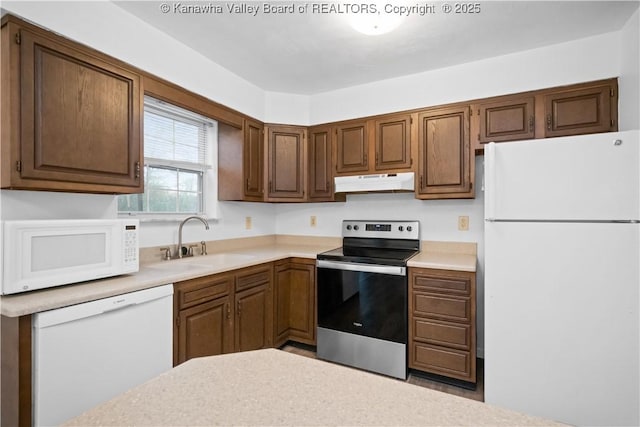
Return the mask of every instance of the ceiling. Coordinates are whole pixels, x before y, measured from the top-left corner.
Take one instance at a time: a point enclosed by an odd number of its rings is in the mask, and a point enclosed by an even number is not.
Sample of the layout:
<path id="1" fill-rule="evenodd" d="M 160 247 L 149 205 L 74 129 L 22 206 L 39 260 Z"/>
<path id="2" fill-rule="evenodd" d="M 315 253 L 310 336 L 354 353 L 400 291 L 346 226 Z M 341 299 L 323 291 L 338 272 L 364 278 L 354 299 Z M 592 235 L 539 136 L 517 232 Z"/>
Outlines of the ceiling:
<path id="1" fill-rule="evenodd" d="M 297 11 L 304 1 L 268 2 L 273 5 L 295 5 L 295 13 L 264 13 L 263 2 L 251 1 L 113 1 L 120 7 L 197 51 L 235 74 L 267 91 L 303 94 L 312 94 L 407 75 L 619 30 L 635 11 L 640 3 L 633 1 L 479 1 L 480 12 L 472 14 L 443 13 L 444 2 L 403 2 L 409 6 L 429 5 L 434 13 L 416 14 L 405 18 L 397 29 L 385 35 L 369 36 L 358 33 L 348 25 L 347 14 L 302 12 Z M 222 7 L 222 13 L 180 13 L 180 6 L 213 5 Z M 257 6 L 261 8 L 255 17 L 249 13 L 229 13 L 228 6 Z M 308 2 L 311 9 L 315 5 L 340 5 L 343 12 L 350 3 Z M 169 5 L 169 13 L 162 13 L 162 4 Z M 394 5 L 401 3 L 388 1 Z"/>

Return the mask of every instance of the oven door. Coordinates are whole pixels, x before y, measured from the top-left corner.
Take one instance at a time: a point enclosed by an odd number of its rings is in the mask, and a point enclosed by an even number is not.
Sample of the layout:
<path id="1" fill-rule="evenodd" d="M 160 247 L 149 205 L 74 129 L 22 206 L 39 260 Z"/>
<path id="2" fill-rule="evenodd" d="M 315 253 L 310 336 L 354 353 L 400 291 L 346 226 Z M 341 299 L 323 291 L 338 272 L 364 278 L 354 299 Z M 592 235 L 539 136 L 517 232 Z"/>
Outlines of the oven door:
<path id="1" fill-rule="evenodd" d="M 317 283 L 318 327 L 405 344 L 407 343 L 407 284 L 406 267 L 363 264 L 323 260 L 317 260 Z"/>

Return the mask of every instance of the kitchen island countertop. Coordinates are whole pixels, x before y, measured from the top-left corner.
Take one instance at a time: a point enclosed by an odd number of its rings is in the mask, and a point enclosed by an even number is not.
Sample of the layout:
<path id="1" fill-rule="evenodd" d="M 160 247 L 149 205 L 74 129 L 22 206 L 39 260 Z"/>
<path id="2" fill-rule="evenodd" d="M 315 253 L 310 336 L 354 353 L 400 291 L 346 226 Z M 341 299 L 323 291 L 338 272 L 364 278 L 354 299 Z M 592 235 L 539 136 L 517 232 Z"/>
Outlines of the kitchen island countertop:
<path id="1" fill-rule="evenodd" d="M 192 359 L 151 380 L 120 395 L 68 421 L 64 426 L 98 426 L 133 425 L 139 426 L 240 425 L 297 425 L 438 426 L 522 426 L 561 425 L 548 420 L 537 418 L 456 396 L 406 383 L 402 381 L 363 371 L 274 349 L 253 351 Z"/>
<path id="2" fill-rule="evenodd" d="M 317 254 L 340 246 L 340 239 L 318 238 L 306 236 L 273 236 L 273 239 L 257 239 L 255 246 L 250 238 L 244 243 L 245 247 L 235 247 L 231 250 L 178 260 L 155 262 L 141 264 L 140 269 L 137 273 L 12 295 L 0 296 L 0 314 L 9 317 L 17 317 L 153 287 L 157 286 L 243 268 L 293 257 L 315 259 Z M 475 271 L 476 263 L 476 243 L 422 242 L 422 252 L 410 260 L 407 266 L 414 267 L 445 269 L 465 271 Z M 224 241 L 219 245 L 224 247 Z"/>

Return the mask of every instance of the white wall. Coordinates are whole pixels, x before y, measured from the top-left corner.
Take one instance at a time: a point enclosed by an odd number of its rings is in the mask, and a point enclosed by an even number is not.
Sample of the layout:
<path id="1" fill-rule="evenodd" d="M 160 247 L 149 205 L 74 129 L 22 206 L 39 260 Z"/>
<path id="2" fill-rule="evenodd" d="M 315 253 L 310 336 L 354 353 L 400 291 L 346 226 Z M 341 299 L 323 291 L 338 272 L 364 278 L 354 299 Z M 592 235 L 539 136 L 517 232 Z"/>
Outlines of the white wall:
<path id="1" fill-rule="evenodd" d="M 619 98 L 619 130 L 625 130 L 640 129 L 640 10 L 637 10 L 619 33 L 620 61 Z"/>
<path id="2" fill-rule="evenodd" d="M 316 124 L 371 115 L 450 103 L 588 81 L 619 76 L 619 51 L 615 48 L 620 44 L 619 33 L 608 33 L 602 35 L 464 64 L 319 94 L 312 96 L 310 118 L 312 124 Z"/>

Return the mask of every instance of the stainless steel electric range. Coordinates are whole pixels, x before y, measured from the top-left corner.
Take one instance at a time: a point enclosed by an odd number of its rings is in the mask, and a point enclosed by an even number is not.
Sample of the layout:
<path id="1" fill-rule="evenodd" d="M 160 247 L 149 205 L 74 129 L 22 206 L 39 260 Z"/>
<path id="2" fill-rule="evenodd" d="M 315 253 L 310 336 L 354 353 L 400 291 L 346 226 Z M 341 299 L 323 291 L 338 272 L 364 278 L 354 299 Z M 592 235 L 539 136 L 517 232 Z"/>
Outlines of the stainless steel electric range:
<path id="1" fill-rule="evenodd" d="M 317 357 L 323 359 L 399 378 L 406 379 L 407 369 L 408 318 L 407 311 L 408 299 L 407 261 L 420 251 L 419 221 L 376 221 L 344 220 L 342 226 L 343 246 L 317 255 L 317 310 L 318 318 L 317 341 Z"/>

